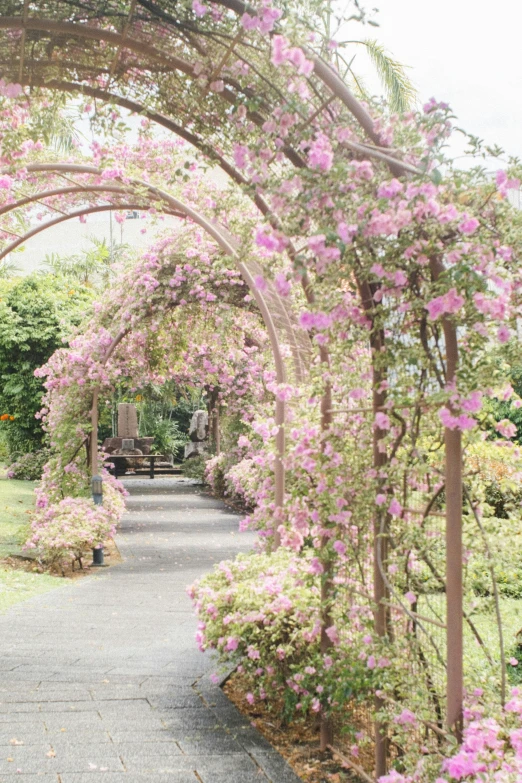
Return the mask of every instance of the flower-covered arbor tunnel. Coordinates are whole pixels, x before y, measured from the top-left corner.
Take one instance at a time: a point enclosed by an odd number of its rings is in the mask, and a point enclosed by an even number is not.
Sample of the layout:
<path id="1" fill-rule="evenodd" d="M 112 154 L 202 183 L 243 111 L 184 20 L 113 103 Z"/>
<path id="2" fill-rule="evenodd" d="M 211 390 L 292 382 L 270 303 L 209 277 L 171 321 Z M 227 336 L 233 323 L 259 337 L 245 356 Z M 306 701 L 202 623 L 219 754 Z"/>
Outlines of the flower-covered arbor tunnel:
<path id="1" fill-rule="evenodd" d="M 505 198 L 509 188 L 518 187 L 516 163 L 491 178 L 480 168 L 458 171 L 444 153 L 453 122 L 448 107 L 431 100 L 422 111 L 393 116 L 386 107 L 362 105 L 339 74 L 334 44 L 314 32 L 322 28 L 322 4 L 312 2 L 292 10 L 267 2 L 251 7 L 237 1 L 181 4 L 132 0 L 127 3 L 5 3 L 0 46 L 6 101 L 14 101 L 15 124 L 4 114 L 5 233 L 14 230 L 9 218 L 34 200 L 73 213 L 129 205 L 185 215 L 202 228 L 238 267 L 254 294 L 272 346 L 277 374 L 275 427 L 256 426 L 267 453 L 277 432 L 279 457 L 268 463 L 287 468 L 286 488 L 279 473 L 276 498 L 260 497 L 251 520 L 269 539 L 280 539 L 279 566 L 289 550 L 299 563 L 284 564 L 285 580 L 294 574 L 317 610 L 317 625 L 306 627 L 306 611 L 278 610 L 298 619 L 295 636 L 317 652 L 302 674 L 304 650 L 296 641 L 293 653 L 264 650 L 268 669 L 286 659 L 281 687 L 322 717 L 322 747 L 332 743 L 334 722 L 344 721 L 357 692 L 374 697 L 376 777 L 384 775 L 389 759 L 402 758 L 405 769 L 418 752 L 418 737 L 406 729 L 414 719 L 426 745 L 425 780 L 438 773 L 446 730 L 462 735 L 464 685 L 473 688 L 473 651 L 478 645 L 491 705 L 505 700 L 506 672 L 493 548 L 477 460 L 485 447 L 491 463 L 509 453 L 510 478 L 516 477 L 518 455 L 509 421 L 497 420 L 484 401 L 517 399 L 509 381 L 509 362 L 518 361 L 520 218 Z M 37 123 L 30 119 L 30 99 L 23 90 L 75 93 L 108 124 L 117 122 L 119 105 L 187 140 L 198 159 L 220 167 L 231 180 L 225 199 L 201 210 L 168 193 L 177 177 L 154 156 L 96 145 L 92 164 L 42 162 Z M 474 616 L 477 597 L 470 566 L 483 557 L 498 618 L 498 641 L 484 640 Z M 144 337 L 124 330 L 107 335 L 93 381 L 109 381 L 111 349 Z M 199 593 L 199 612 L 220 624 L 215 602 Z M 206 644 L 237 655 L 238 645 L 214 640 L 208 629 Z M 158 260 L 145 257 L 139 270 L 156 278 Z M 300 307 L 299 331 L 287 296 Z M 284 397 L 293 397 L 285 420 Z M 155 313 L 144 310 L 149 323 L 155 325 Z M 516 527 L 518 510 L 507 516 Z"/>
<path id="2" fill-rule="evenodd" d="M 300 329 L 288 298 L 289 286 L 281 273 L 275 284 L 267 280 L 256 287 L 255 278 L 261 278 L 262 267 L 252 254 L 243 260 L 237 243 L 224 226 L 206 217 L 192 206 L 153 184 L 125 176 L 120 169 L 103 169 L 83 164 L 58 162 L 30 164 L 22 167 L 17 179 L 10 178 L 11 195 L 20 184 L 26 194 L 5 204 L 0 213 L 16 220 L 20 211 L 29 210 L 36 204 L 60 214 L 32 228 L 8 243 L 0 253 L 0 260 L 37 234 L 61 222 L 100 211 L 137 209 L 144 211 L 152 210 L 190 221 L 201 228 L 217 245 L 252 293 L 241 292 L 246 302 L 254 300 L 265 325 L 272 351 L 277 384 L 283 386 L 290 381 L 299 384 L 305 380 L 310 351 L 309 338 Z M 100 346 L 103 350 L 98 359 L 104 366 L 119 344 L 130 332 L 137 317 L 134 309 L 141 308 L 141 319 L 150 318 L 159 307 L 148 302 L 146 294 L 157 293 L 158 281 L 153 278 L 149 282 L 139 269 L 135 301 L 129 301 L 123 294 L 129 289 L 130 281 L 124 278 L 121 289 L 109 301 L 110 316 L 104 315 L 113 325 L 117 322 L 114 302 L 123 298 L 124 305 L 119 312 L 120 327 L 108 345 L 102 340 Z M 281 459 L 284 452 L 284 401 L 280 394 L 276 402 L 275 421 L 279 431 L 278 442 L 279 457 L 275 470 L 277 504 L 281 506 L 284 493 L 284 471 Z M 216 294 L 199 287 L 188 287 L 189 295 L 200 300 L 205 294 L 210 302 L 216 300 Z M 171 277 L 167 290 L 169 302 L 158 309 L 163 310 L 179 305 L 179 297 L 171 290 L 174 283 Z M 93 437 L 91 441 L 91 470 L 96 475 L 98 457 L 97 438 Z M 93 431 L 97 430 L 97 402 L 99 389 L 94 390 L 94 405 L 90 405 Z M 227 275 L 217 283 L 224 295 L 234 281 L 227 270 Z M 149 260 L 152 269 L 161 268 L 162 274 L 171 274 L 170 266 Z M 171 166 L 177 149 L 170 149 L 169 165 Z M 172 246 L 179 239 L 173 237 L 169 242 Z M 200 279 L 209 283 L 208 274 Z M 27 195 L 29 184 L 34 193 Z M 207 259 L 209 247 L 202 253 Z M 195 269 L 194 274 L 201 275 L 201 270 Z M 41 183 L 42 177 L 46 184 L 43 190 Z M 193 181 L 189 190 L 195 190 Z M 185 274 L 191 269 L 186 265 Z"/>

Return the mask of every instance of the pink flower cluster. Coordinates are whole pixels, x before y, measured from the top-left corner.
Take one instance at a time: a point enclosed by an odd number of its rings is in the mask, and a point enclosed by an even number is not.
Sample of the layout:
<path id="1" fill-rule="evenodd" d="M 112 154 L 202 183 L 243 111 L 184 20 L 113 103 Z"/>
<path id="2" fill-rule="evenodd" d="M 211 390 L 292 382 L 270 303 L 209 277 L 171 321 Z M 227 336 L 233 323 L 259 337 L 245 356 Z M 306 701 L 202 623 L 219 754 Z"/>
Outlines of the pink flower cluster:
<path id="1" fill-rule="evenodd" d="M 314 68 L 314 62 L 307 59 L 303 51 L 300 47 L 291 47 L 288 39 L 281 35 L 274 35 L 272 39 L 272 52 L 271 61 L 277 68 L 287 62 L 291 63 L 297 70 L 298 74 L 306 76 L 310 76 Z"/>

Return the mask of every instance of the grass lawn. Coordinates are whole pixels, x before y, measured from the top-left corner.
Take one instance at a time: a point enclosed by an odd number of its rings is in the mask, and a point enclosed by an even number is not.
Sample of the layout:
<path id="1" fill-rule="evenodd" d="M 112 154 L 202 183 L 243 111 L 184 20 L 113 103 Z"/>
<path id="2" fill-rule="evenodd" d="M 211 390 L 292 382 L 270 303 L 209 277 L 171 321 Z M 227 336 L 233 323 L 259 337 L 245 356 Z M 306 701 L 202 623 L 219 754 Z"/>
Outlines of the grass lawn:
<path id="1" fill-rule="evenodd" d="M 18 555 L 22 553 L 21 546 L 27 537 L 29 519 L 28 514 L 34 507 L 34 482 L 0 479 L 0 559 L 13 555 Z"/>
<path id="2" fill-rule="evenodd" d="M 22 545 L 27 538 L 28 526 L 28 513 L 34 506 L 33 482 L 10 480 L 0 477 L 0 612 L 4 611 L 11 606 L 26 599 L 64 584 L 64 580 L 60 578 L 24 570 L 15 570 L 3 567 L 1 561 L 9 557 L 23 554 Z"/>
<path id="3" fill-rule="evenodd" d="M 473 687 L 484 687 L 500 681 L 500 652 L 497 619 L 492 598 L 485 599 L 477 597 L 475 610 L 472 614 L 472 620 L 493 662 L 493 668 L 488 662 L 483 650 L 465 620 L 464 624 L 464 668 L 466 681 Z M 499 601 L 506 661 L 507 663 L 513 655 L 520 661 L 515 671 L 508 663 L 508 671 L 510 682 L 522 680 L 522 657 L 516 643 L 522 640 L 516 634 L 522 629 L 522 599 L 501 596 Z M 435 617 L 440 620 L 445 620 L 445 599 L 441 594 L 422 596 L 419 604 L 421 615 Z M 442 656 L 445 657 L 445 631 L 431 628 Z M 423 643 L 426 658 L 433 663 L 435 659 L 428 643 Z M 439 667 L 435 666 L 433 676 L 442 689 L 443 683 Z"/>

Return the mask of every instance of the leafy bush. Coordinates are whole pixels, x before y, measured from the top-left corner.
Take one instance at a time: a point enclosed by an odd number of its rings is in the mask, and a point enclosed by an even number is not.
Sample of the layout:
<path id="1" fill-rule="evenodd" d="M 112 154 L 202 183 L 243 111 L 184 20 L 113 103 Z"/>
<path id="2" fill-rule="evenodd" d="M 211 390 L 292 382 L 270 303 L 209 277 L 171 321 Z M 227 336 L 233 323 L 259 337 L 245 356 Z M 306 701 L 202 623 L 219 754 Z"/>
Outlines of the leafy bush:
<path id="1" fill-rule="evenodd" d="M 9 479 L 17 479 L 33 481 L 39 480 L 42 476 L 43 469 L 50 456 L 49 449 L 42 449 L 38 451 L 30 453 L 24 455 L 14 462 L 9 465 L 7 474 Z"/>
<path id="2" fill-rule="evenodd" d="M 37 509 L 31 524 L 31 534 L 25 545 L 25 549 L 35 549 L 40 562 L 50 565 L 62 566 L 77 559 L 79 563 L 87 550 L 102 546 L 107 539 L 114 536 L 115 530 L 124 510 L 123 494 L 119 491 L 115 482 L 105 481 L 103 488 L 103 505 L 96 506 L 91 499 L 84 497 L 67 497 L 57 502 L 53 502 Z"/>
<path id="3" fill-rule="evenodd" d="M 113 520 L 103 506 L 95 506 L 92 500 L 85 498 L 72 498 L 68 497 L 55 504 L 51 504 L 45 509 L 36 514 L 31 525 L 32 534 L 24 546 L 28 549 L 36 549 L 40 562 L 50 565 L 62 565 L 75 560 L 80 561 L 86 550 L 101 546 L 106 539 L 113 536 L 115 531 Z"/>
<path id="4" fill-rule="evenodd" d="M 223 562 L 189 589 L 189 595 L 193 598 L 200 621 L 197 640 L 201 649 L 216 649 L 222 662 L 239 664 L 251 679 L 252 692 L 247 695 L 247 700 L 269 699 L 271 694 L 283 697 L 285 720 L 308 711 L 330 713 L 356 699 L 366 699 L 375 678 L 370 646 L 373 640 L 365 631 L 372 617 L 370 611 L 358 606 L 355 615 L 358 621 L 349 623 L 336 612 L 332 611 L 332 625 L 326 630 L 333 646 L 323 655 L 320 649 L 320 570 L 312 552 L 300 556 L 281 548 L 272 554 L 258 553 L 237 556 L 236 560 Z M 350 598 L 348 592 L 335 604 L 341 612 L 350 612 Z"/>
<path id="5" fill-rule="evenodd" d="M 214 495 L 218 497 L 223 497 L 226 490 L 225 476 L 226 458 L 224 453 L 213 457 L 206 461 L 204 472 L 204 480 L 210 487 Z"/>
<path id="6" fill-rule="evenodd" d="M 257 492 L 261 481 L 260 472 L 251 458 L 246 458 L 230 468 L 224 477 L 225 489 L 225 495 L 230 498 L 239 501 L 245 509 L 252 509 L 256 506 Z"/>
<path id="7" fill-rule="evenodd" d="M 183 462 L 182 467 L 183 473 L 185 477 L 196 480 L 202 483 L 205 481 L 205 473 L 206 457 L 202 455 L 198 455 L 188 459 Z"/>
<path id="8" fill-rule="evenodd" d="M 63 278 L 37 273 L 23 278 L 2 282 L 0 288 L 0 408 L 15 417 L 6 424 L 5 433 L 11 457 L 16 458 L 41 447 L 44 437 L 42 429 L 34 415 L 42 408 L 43 381 L 34 375 L 35 370 L 46 362 L 56 349 L 62 346 L 62 338 L 70 333 L 75 325 L 80 323 L 86 304 L 92 299 L 93 293 L 81 286 L 71 287 L 71 283 Z"/>

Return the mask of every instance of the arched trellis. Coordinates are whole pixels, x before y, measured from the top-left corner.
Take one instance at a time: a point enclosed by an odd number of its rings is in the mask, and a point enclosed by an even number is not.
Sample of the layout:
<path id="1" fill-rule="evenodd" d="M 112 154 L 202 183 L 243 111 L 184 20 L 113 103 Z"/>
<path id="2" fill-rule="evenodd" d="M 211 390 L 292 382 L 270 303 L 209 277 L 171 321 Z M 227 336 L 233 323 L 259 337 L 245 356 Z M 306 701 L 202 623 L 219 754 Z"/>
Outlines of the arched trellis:
<path id="1" fill-rule="evenodd" d="M 134 76 L 137 96 L 147 85 L 145 70 L 175 82 L 177 72 L 194 77 L 194 63 L 187 59 L 186 51 L 193 52 L 195 60 L 209 56 L 208 40 L 194 18 L 184 28 L 169 3 L 158 4 L 150 0 L 130 0 L 126 9 L 109 3 L 99 8 L 80 3 L 45 3 L 45 17 L 25 0 L 12 3 L 13 16 L 0 19 L 0 29 L 21 31 L 20 39 L 6 42 L 3 58 L 13 81 L 69 90 L 75 83 L 87 94 L 93 94 L 92 77 L 101 73 L 106 76 L 105 91 L 112 93 L 120 104 L 129 100 L 128 75 Z M 451 728 L 459 723 L 462 712 L 462 494 L 460 437 L 457 431 L 445 430 L 446 457 L 447 581 L 446 587 L 448 636 L 447 721 Z M 307 50 L 306 54 L 312 61 L 310 112 L 303 122 L 330 110 L 332 101 L 337 101 L 355 117 L 367 140 L 345 142 L 355 156 L 374 157 L 384 162 L 394 174 L 423 174 L 421 170 L 400 160 L 382 141 L 369 114 L 358 102 L 330 65 Z M 252 97 L 258 98 L 258 106 L 247 113 L 251 121 L 258 129 L 280 98 L 277 86 L 256 73 L 258 90 L 245 88 L 230 75 L 223 76 L 223 67 L 232 54 L 248 64 L 249 52 L 242 42 L 242 31 L 240 25 L 234 38 L 212 38 L 214 60 L 207 83 L 200 85 L 193 77 L 191 86 L 202 105 L 197 113 L 202 117 L 210 80 L 223 79 L 224 87 L 219 96 L 224 107 L 234 105 Z M 190 140 L 238 182 L 239 174 L 219 151 L 216 135 L 210 143 L 201 135 Z M 444 322 L 447 357 L 447 382 L 455 380 L 458 357 L 456 334 L 451 321 Z M 377 623 L 379 633 L 385 634 L 385 610 L 386 587 L 381 573 L 375 568 L 375 599 L 380 608 Z M 240 0 L 216 0 L 215 5 L 233 12 L 239 17 L 245 12 L 255 15 L 255 10 Z M 179 109 L 181 135 L 188 133 L 183 121 L 189 118 L 194 104 L 187 100 L 186 106 L 167 107 L 173 116 Z M 282 152 L 293 165 L 301 168 L 305 162 L 296 150 L 286 146 Z M 379 775 L 385 771 L 385 743 L 378 741 L 376 770 Z M 378 447 L 384 433 L 375 428 L 375 467 L 379 468 L 383 459 Z M 264 202 L 257 194 L 253 199 L 262 213 L 273 223 L 277 224 L 277 217 L 264 208 Z M 88 42 L 90 62 L 86 63 L 77 42 Z M 374 395 L 375 412 L 385 403 L 385 397 L 381 392 Z M 106 69 L 92 68 L 93 55 L 106 63 Z M 58 47 L 69 55 L 54 60 L 51 53 Z M 431 271 L 435 280 L 440 272 L 434 260 Z M 376 539 L 378 548 L 380 521 L 376 516 Z M 148 66 L 139 75 L 135 70 L 136 64 Z M 183 57 L 179 56 L 176 42 L 182 42 Z M 326 427 L 328 403 L 326 399 L 323 410 Z M 162 28 L 169 30 L 169 35 L 156 35 Z M 165 117 L 175 133 L 174 120 Z M 206 131 L 212 137 L 212 132 L 207 123 Z M 313 296 L 305 284 L 308 297 Z M 95 42 L 102 42 L 96 50 Z"/>
<path id="2" fill-rule="evenodd" d="M 255 261 L 240 261 L 237 243 L 224 227 L 208 220 L 203 215 L 169 193 L 156 186 L 134 178 L 128 178 L 118 186 L 109 184 L 77 184 L 62 188 L 53 188 L 25 196 L 3 207 L 0 214 L 5 214 L 25 206 L 66 193 L 88 196 L 96 194 L 128 198 L 138 189 L 145 189 L 148 200 L 126 201 L 108 205 L 86 206 L 59 216 L 31 229 L 5 247 L 0 253 L 0 260 L 32 237 L 61 222 L 97 212 L 119 209 L 138 209 L 145 210 L 160 203 L 166 214 L 189 220 L 203 229 L 234 262 L 253 295 L 268 333 L 274 359 L 277 382 L 283 385 L 289 378 L 288 363 L 282 352 L 282 339 L 291 346 L 292 358 L 292 370 L 291 375 L 296 383 L 302 383 L 306 377 L 306 365 L 310 348 L 307 337 L 298 329 L 295 317 L 288 305 L 279 295 L 272 284 L 268 282 L 264 292 L 255 285 L 254 278 L 263 270 Z M 275 422 L 279 432 L 276 437 L 277 455 L 274 474 L 276 506 L 281 507 L 284 501 L 285 485 L 285 475 L 283 462 L 285 447 L 285 404 L 283 400 L 276 398 Z M 93 166 L 68 163 L 41 163 L 27 166 L 25 170 L 29 173 L 102 176 L 103 170 Z M 98 471 L 98 453 L 96 433 L 98 428 L 98 396 L 95 392 L 92 411 L 91 471 L 94 476 Z M 120 333 L 115 338 L 104 359 L 106 363 L 126 333 Z"/>

